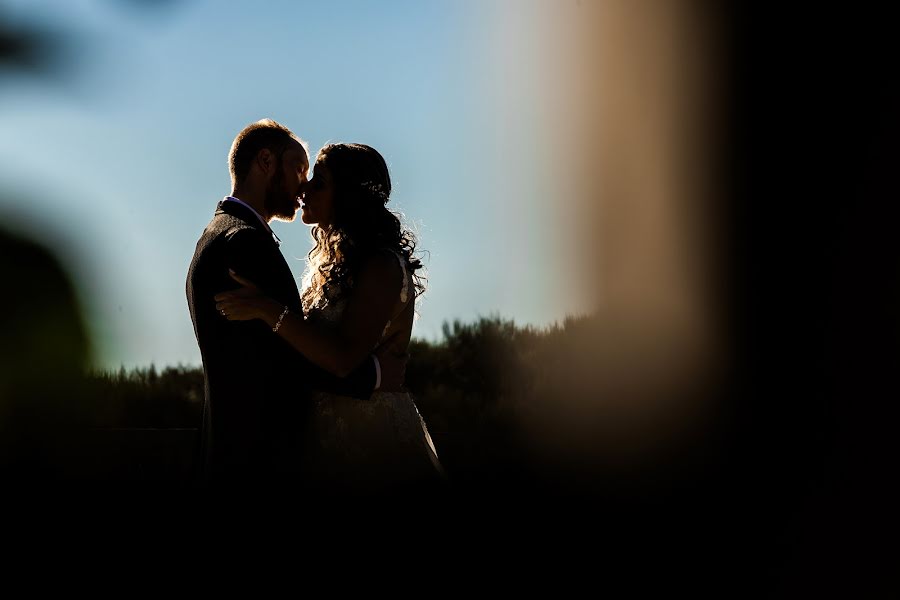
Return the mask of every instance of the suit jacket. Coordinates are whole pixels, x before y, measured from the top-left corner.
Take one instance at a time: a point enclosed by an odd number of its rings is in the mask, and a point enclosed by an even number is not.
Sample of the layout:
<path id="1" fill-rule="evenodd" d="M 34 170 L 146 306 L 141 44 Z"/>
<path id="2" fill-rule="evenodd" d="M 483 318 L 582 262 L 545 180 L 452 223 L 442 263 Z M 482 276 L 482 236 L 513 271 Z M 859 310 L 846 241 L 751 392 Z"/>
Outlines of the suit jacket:
<path id="1" fill-rule="evenodd" d="M 305 432 L 311 409 L 310 395 L 314 388 L 367 399 L 373 390 L 375 382 L 375 364 L 370 358 L 345 379 L 339 379 L 310 363 L 262 321 L 229 321 L 216 311 L 214 295 L 240 286 L 227 274 L 229 268 L 258 285 L 263 292 L 300 314 L 302 310 L 299 292 L 293 276 L 274 239 L 251 210 L 235 202 L 223 201 L 200 238 L 187 276 L 186 291 L 195 332 L 203 360 L 205 387 L 201 441 L 201 482 L 212 483 L 278 482 L 284 480 L 294 483 L 303 477 L 300 460 L 308 440 Z"/>

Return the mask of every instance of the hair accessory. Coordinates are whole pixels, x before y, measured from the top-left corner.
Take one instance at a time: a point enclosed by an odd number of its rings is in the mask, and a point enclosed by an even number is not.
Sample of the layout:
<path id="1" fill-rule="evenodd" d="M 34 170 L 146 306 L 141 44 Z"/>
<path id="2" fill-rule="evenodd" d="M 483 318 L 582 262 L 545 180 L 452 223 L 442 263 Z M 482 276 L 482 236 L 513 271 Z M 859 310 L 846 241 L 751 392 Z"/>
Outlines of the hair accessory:
<path id="1" fill-rule="evenodd" d="M 373 195 L 382 199 L 383 202 L 387 202 L 388 196 L 384 191 L 382 184 L 371 181 L 365 181 L 359 184 L 361 187 L 367 190 Z"/>

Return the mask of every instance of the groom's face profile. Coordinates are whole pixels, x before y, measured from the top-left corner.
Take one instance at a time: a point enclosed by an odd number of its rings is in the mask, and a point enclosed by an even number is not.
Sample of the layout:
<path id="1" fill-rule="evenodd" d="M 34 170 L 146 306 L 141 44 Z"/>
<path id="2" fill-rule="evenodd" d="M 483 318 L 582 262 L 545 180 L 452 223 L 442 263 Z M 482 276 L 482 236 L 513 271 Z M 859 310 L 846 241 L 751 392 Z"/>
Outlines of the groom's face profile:
<path id="1" fill-rule="evenodd" d="M 265 208 L 270 218 L 289 222 L 294 220 L 307 182 L 309 163 L 306 151 L 300 143 L 293 142 L 285 149 L 280 158 L 275 154 L 275 167 L 267 181 L 265 200 Z"/>

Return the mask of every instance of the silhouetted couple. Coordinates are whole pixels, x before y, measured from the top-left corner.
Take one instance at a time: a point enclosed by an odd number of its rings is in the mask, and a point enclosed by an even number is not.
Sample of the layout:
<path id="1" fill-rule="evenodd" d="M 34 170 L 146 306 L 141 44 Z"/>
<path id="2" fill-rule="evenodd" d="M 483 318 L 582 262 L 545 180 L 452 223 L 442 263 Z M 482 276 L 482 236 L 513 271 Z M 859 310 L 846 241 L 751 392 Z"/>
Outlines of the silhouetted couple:
<path id="1" fill-rule="evenodd" d="M 307 146 L 287 128 L 269 119 L 250 124 L 235 137 L 228 158 L 233 192 L 221 201 L 199 241 L 187 277 L 187 297 L 204 366 L 205 388 L 201 442 L 202 483 L 214 486 L 297 488 L 314 492 L 344 491 L 386 493 L 442 482 L 444 476 L 433 442 L 403 380 L 417 297 L 423 290 L 413 235 L 387 207 L 392 187 L 385 159 L 374 149 L 362 144 L 331 144 L 319 150 L 311 180 Z M 302 222 L 310 225 L 314 243 L 300 290 L 268 223 L 274 219 L 292 222 L 300 209 Z"/>

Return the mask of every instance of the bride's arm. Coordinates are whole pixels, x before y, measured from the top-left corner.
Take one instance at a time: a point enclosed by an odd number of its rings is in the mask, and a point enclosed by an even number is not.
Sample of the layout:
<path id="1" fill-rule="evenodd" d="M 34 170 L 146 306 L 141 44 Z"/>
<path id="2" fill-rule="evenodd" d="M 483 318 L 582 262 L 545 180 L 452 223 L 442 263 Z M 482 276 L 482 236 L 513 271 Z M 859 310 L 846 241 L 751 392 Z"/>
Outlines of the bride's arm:
<path id="1" fill-rule="evenodd" d="M 355 286 L 344 310 L 340 324 L 336 329 L 319 328 L 305 320 L 303 316 L 290 311 L 284 314 L 285 306 L 260 293 L 252 283 L 232 275 L 245 289 L 216 295 L 217 309 L 224 310 L 229 320 L 241 320 L 262 319 L 271 329 L 277 327 L 277 333 L 314 364 L 339 377 L 346 377 L 369 356 L 381 337 L 385 325 L 390 318 L 402 285 L 402 271 L 392 255 L 378 255 L 369 259 L 356 279 Z"/>

